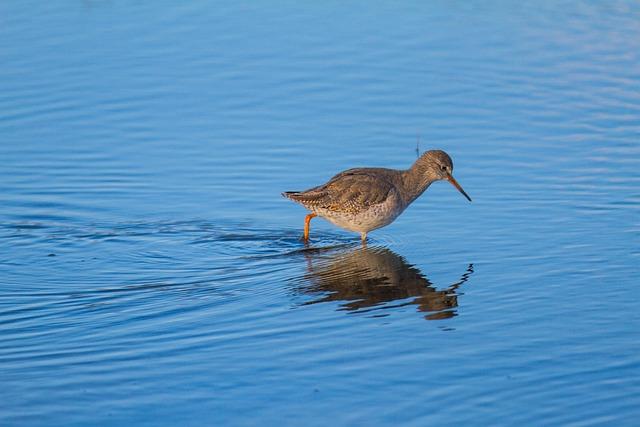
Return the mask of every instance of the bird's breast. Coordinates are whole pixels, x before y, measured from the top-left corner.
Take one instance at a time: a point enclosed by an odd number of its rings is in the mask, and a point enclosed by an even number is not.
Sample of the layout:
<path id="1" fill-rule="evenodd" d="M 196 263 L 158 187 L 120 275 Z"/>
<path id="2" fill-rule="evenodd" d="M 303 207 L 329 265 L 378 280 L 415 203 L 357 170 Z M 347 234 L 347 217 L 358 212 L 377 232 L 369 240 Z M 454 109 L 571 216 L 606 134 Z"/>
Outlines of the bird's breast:
<path id="1" fill-rule="evenodd" d="M 365 207 L 355 213 L 346 211 L 322 209 L 314 209 L 315 213 L 323 217 L 339 227 L 352 231 L 361 232 L 368 232 L 385 226 L 391 223 L 401 214 L 405 207 L 398 195 L 394 193 L 389 196 L 384 202 Z"/>

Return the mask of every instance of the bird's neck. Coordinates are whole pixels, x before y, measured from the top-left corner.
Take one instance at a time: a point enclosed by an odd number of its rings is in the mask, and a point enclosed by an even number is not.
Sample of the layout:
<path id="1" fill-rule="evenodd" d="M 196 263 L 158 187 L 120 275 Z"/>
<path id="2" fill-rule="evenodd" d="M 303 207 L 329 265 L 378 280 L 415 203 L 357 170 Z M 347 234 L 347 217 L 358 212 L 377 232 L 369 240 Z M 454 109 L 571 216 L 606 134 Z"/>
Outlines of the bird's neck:
<path id="1" fill-rule="evenodd" d="M 435 181 L 438 179 L 435 173 L 434 173 L 432 164 L 423 158 L 419 158 L 411 167 L 402 173 L 402 183 L 404 188 L 405 204 L 407 205 L 414 201 L 418 197 Z"/>

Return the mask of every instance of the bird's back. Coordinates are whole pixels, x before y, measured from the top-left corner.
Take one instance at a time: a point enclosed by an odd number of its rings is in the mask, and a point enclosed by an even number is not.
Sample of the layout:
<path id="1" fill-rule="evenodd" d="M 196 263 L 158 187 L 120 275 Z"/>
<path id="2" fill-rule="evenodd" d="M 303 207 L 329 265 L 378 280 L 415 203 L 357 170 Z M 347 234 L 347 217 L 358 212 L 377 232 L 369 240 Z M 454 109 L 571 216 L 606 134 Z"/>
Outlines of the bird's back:
<path id="1" fill-rule="evenodd" d="M 370 207 L 385 202 L 391 193 L 396 193 L 400 191 L 399 186 L 400 172 L 395 170 L 383 168 L 354 168 L 342 172 L 334 176 L 325 184 L 300 192 L 284 192 L 284 196 L 312 210 L 319 208 L 325 210 L 353 213 L 357 213 Z"/>

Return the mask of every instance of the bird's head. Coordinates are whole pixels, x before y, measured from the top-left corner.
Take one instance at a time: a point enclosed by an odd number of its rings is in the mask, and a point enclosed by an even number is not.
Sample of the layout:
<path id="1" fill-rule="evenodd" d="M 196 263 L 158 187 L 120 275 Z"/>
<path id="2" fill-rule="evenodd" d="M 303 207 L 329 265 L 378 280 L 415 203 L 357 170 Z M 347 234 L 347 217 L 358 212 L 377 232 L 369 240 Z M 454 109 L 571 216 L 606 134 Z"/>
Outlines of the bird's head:
<path id="1" fill-rule="evenodd" d="M 453 169 L 453 163 L 451 157 L 445 152 L 441 150 L 431 150 L 424 153 L 422 157 L 428 161 L 430 172 L 435 175 L 436 179 L 449 181 L 459 192 L 471 202 L 471 199 L 452 175 Z"/>

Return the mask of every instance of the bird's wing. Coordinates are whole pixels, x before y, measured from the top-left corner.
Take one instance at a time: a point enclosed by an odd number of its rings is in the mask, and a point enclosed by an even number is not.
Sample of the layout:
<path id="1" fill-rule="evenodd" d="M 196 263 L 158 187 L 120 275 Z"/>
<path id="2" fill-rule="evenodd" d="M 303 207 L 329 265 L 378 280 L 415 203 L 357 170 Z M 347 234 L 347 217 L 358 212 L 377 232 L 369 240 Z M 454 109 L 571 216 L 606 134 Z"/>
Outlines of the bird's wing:
<path id="1" fill-rule="evenodd" d="M 310 208 L 320 208 L 335 211 L 357 213 L 371 206 L 384 202 L 391 192 L 395 191 L 395 187 L 383 174 L 363 169 L 351 169 L 343 172 L 335 176 L 325 184 L 300 193 L 293 194 L 288 197 Z"/>

